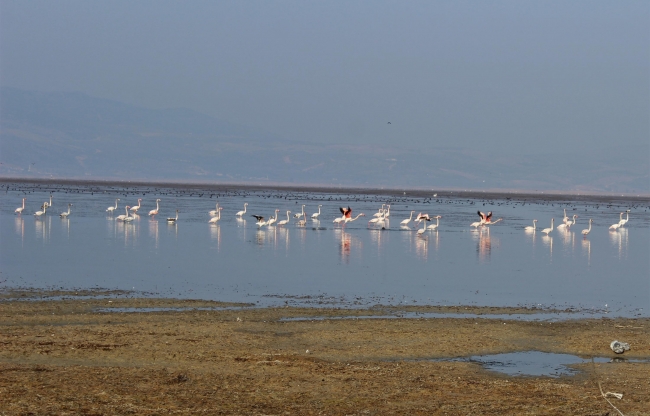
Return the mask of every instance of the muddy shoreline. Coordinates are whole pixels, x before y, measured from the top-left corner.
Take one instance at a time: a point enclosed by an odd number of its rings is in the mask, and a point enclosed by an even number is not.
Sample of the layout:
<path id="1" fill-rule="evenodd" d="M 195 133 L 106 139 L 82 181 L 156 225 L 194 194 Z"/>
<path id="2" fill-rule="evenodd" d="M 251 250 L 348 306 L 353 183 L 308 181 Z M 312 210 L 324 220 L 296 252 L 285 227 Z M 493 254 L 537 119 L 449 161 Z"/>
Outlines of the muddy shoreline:
<path id="1" fill-rule="evenodd" d="M 578 365 L 579 371 L 575 376 L 549 377 L 512 377 L 486 370 L 476 363 L 440 361 L 434 359 L 532 350 L 590 357 L 615 357 L 608 344 L 615 339 L 630 343 L 632 347 L 622 358 L 650 359 L 650 319 L 586 319 L 555 322 L 472 318 L 354 319 L 382 313 L 381 309 L 309 308 L 252 308 L 247 305 L 194 300 L 139 298 L 120 293 L 15 293 L 0 299 L 0 408 L 6 415 L 21 414 L 239 414 L 558 414 L 591 415 L 618 414 L 600 395 L 599 382 L 604 391 L 623 393 L 623 399 L 609 399 L 626 415 L 648 414 L 650 399 L 650 362 L 587 363 Z M 150 312 L 107 312 L 112 308 L 178 308 L 182 309 Z M 516 312 L 502 307 L 500 313 Z"/>
<path id="2" fill-rule="evenodd" d="M 235 192 L 242 191 L 246 192 L 263 191 L 290 192 L 306 192 L 330 194 L 373 195 L 392 197 L 403 197 L 406 192 L 407 197 L 430 198 L 434 193 L 439 198 L 498 199 L 534 200 L 555 201 L 595 201 L 607 203 L 617 201 L 626 201 L 643 204 L 650 203 L 650 195 L 614 194 L 609 193 L 562 191 L 541 191 L 505 190 L 499 189 L 476 191 L 471 190 L 439 188 L 422 189 L 398 188 L 376 188 L 345 186 L 337 187 L 305 184 L 301 185 L 294 185 L 274 183 L 255 184 L 249 183 L 216 183 L 133 180 L 134 181 L 104 179 L 45 179 L 0 177 L 0 184 L 7 186 L 13 185 L 36 184 L 46 186 L 75 186 L 98 187 L 143 188 L 154 188 L 182 189 L 198 191 L 203 190 L 213 192 Z"/>

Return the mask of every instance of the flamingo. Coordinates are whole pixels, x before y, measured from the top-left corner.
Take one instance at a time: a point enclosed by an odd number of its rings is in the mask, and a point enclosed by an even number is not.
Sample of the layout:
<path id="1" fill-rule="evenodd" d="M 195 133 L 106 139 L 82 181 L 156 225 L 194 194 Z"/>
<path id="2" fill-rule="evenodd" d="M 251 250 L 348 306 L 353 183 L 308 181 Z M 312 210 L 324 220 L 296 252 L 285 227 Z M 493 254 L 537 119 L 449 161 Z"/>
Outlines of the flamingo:
<path id="1" fill-rule="evenodd" d="M 333 222 L 337 224 L 341 223 L 342 222 L 347 222 L 346 219 L 351 217 L 352 209 L 348 206 L 347 208 L 341 207 L 339 209 L 342 214 L 343 214 L 342 217 L 336 218 Z"/>
<path id="2" fill-rule="evenodd" d="M 536 226 L 537 220 L 535 219 L 533 220 L 533 224 L 532 226 L 528 226 L 523 229 L 527 232 L 535 232 L 536 230 Z"/>
<path id="3" fill-rule="evenodd" d="M 486 214 L 480 211 L 477 212 L 481 219 L 480 223 L 483 224 L 489 224 L 491 220 L 492 214 L 492 212 L 491 211 Z"/>
<path id="4" fill-rule="evenodd" d="M 62 212 L 60 215 L 60 217 L 65 219 L 66 218 L 70 215 L 71 211 L 71 206 L 74 204 L 68 204 L 68 211 L 66 212 Z"/>
<path id="5" fill-rule="evenodd" d="M 436 224 L 432 224 L 427 227 L 428 230 L 436 230 L 438 228 L 439 224 L 439 219 L 442 217 L 439 215 L 433 218 L 437 219 L 436 220 Z"/>
<path id="6" fill-rule="evenodd" d="M 171 217 L 167 218 L 167 222 L 170 224 L 175 224 L 177 222 L 178 218 L 178 215 L 179 211 L 177 208 L 176 212 L 176 216 L 175 217 Z"/>
<path id="7" fill-rule="evenodd" d="M 384 208 L 386 204 L 382 204 L 382 205 L 378 212 L 374 214 L 373 213 L 373 217 L 379 217 L 383 216 L 385 212 Z"/>
<path id="8" fill-rule="evenodd" d="M 430 219 L 424 219 L 423 223 L 423 227 L 422 229 L 418 229 L 417 233 L 418 235 L 422 235 L 426 230 L 427 227 L 426 222 L 426 221 L 430 221 Z"/>
<path id="9" fill-rule="evenodd" d="M 48 202 L 45 202 L 42 207 L 42 210 L 40 210 L 34 213 L 34 217 L 35 216 L 39 217 L 46 214 L 46 211 L 49 205 L 48 206 Z"/>
<path id="10" fill-rule="evenodd" d="M 277 220 L 279 209 L 276 209 L 275 212 L 275 216 L 270 217 L 267 223 L 267 226 L 270 226 L 274 224 Z"/>
<path id="11" fill-rule="evenodd" d="M 117 221 L 122 221 L 130 215 L 128 215 L 128 211 L 130 207 L 131 206 L 126 206 L 125 209 L 126 215 L 120 215 L 114 219 Z"/>
<path id="12" fill-rule="evenodd" d="M 304 217 L 305 213 L 304 215 L 304 209 L 305 205 L 303 203 L 302 208 L 302 212 L 300 213 L 294 214 L 294 218 L 298 219 L 299 218 Z"/>
<path id="13" fill-rule="evenodd" d="M 217 216 L 212 217 L 209 221 L 210 224 L 216 224 L 218 220 L 219 221 L 221 217 L 221 213 L 222 207 L 218 207 L 217 212 L 218 212 Z"/>
<path id="14" fill-rule="evenodd" d="M 131 208 L 130 209 L 135 215 L 140 208 L 141 207 L 141 203 L 142 199 L 138 199 L 138 205 Z"/>
<path id="15" fill-rule="evenodd" d="M 589 222 L 589 228 L 587 229 L 583 229 L 582 232 L 583 236 L 585 237 L 590 233 L 592 226 L 593 219 L 590 219 Z"/>
<path id="16" fill-rule="evenodd" d="M 609 230 L 616 230 L 621 226 L 621 222 L 624 220 L 622 218 L 623 212 L 620 213 L 620 218 L 618 223 L 612 224 L 609 228 Z"/>
<path id="17" fill-rule="evenodd" d="M 277 226 L 283 226 L 289 223 L 290 218 L 289 215 L 291 212 L 292 211 L 287 211 L 287 218 L 286 220 L 282 220 L 277 223 Z"/>
<path id="18" fill-rule="evenodd" d="M 118 197 L 115 201 L 115 206 L 109 206 L 106 210 L 106 212 L 113 214 L 116 209 L 117 209 L 119 199 Z"/>
<path id="19" fill-rule="evenodd" d="M 369 220 L 368 224 L 373 224 L 386 221 L 384 217 L 376 217 Z"/>
<path id="20" fill-rule="evenodd" d="M 303 217 L 299 219 L 296 223 L 296 226 L 299 227 L 305 227 L 307 222 L 307 220 L 306 216 L 303 215 Z"/>
<path id="21" fill-rule="evenodd" d="M 256 225 L 258 225 L 258 227 L 263 227 L 261 226 L 267 225 L 268 221 L 264 221 L 265 218 L 263 216 L 253 215 L 251 215 L 257 219 L 257 221 Z"/>
<path id="22" fill-rule="evenodd" d="M 52 194 L 50 194 L 49 199 L 48 209 L 49 208 L 53 207 L 52 206 L 52 198 L 53 198 Z"/>
<path id="23" fill-rule="evenodd" d="M 572 220 L 568 220 L 566 223 L 566 226 L 569 228 L 576 223 L 576 220 L 578 217 L 579 216 L 574 214 L 572 218 Z"/>
<path id="24" fill-rule="evenodd" d="M 21 214 L 24 211 L 25 207 L 25 202 L 26 198 L 23 198 L 22 201 L 22 207 L 19 207 L 15 209 L 15 213 L 17 214 Z"/>
<path id="25" fill-rule="evenodd" d="M 237 212 L 236 215 L 237 217 L 241 217 L 245 214 L 246 214 L 247 207 L 248 203 L 244 203 L 244 210 Z"/>
<path id="26" fill-rule="evenodd" d="M 311 215 L 312 220 L 318 220 L 321 213 L 321 209 L 322 205 L 318 205 L 318 213 L 315 213 Z"/>
<path id="27" fill-rule="evenodd" d="M 154 216 L 158 214 L 159 210 L 159 202 L 161 201 L 160 199 L 156 199 L 156 208 L 155 210 L 151 210 L 148 214 L 150 216 Z"/>
<path id="28" fill-rule="evenodd" d="M 626 213 L 626 219 L 622 219 L 619 222 L 619 224 L 621 227 L 626 225 L 626 224 L 629 220 L 629 214 L 630 210 L 627 210 Z M 622 214 L 621 217 L 622 218 Z"/>
<path id="29" fill-rule="evenodd" d="M 212 217 L 214 217 L 218 215 L 219 213 L 219 204 L 217 201 L 215 210 L 213 210 L 209 211 L 209 215 Z"/>
<path id="30" fill-rule="evenodd" d="M 411 211 L 410 216 L 408 219 L 405 219 L 400 222 L 401 227 L 402 226 L 407 226 L 408 228 L 408 225 L 411 221 L 413 217 L 413 213 L 416 211 Z"/>
<path id="31" fill-rule="evenodd" d="M 541 232 L 546 234 L 547 236 L 553 230 L 554 226 L 554 218 L 552 218 L 551 222 L 551 226 L 550 228 L 546 228 L 541 231 Z"/>
<path id="32" fill-rule="evenodd" d="M 127 209 L 126 216 L 123 220 L 124 223 L 129 222 L 129 223 L 133 221 L 135 217 L 135 213 L 134 212 L 134 216 L 130 216 L 128 211 Z"/>

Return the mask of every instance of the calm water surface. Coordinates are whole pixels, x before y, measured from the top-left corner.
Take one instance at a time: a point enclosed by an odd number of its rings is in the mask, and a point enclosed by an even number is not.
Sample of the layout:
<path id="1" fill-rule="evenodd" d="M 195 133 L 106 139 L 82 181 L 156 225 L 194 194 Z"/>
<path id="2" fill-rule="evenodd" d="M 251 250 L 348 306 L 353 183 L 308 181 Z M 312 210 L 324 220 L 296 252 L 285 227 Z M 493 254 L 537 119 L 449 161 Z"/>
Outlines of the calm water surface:
<path id="1" fill-rule="evenodd" d="M 211 194 L 207 191 L 157 188 L 71 187 L 22 184 L 5 189 L 0 208 L 0 284 L 5 288 L 108 288 L 150 292 L 156 295 L 258 303 L 262 305 L 293 304 L 317 306 L 342 305 L 411 304 L 560 307 L 592 311 L 610 316 L 650 316 L 650 212 L 648 201 L 631 200 L 607 201 L 549 201 L 516 198 L 499 200 L 444 198 L 420 198 L 304 192 L 260 192 L 242 191 Z M 297 227 L 293 216 L 288 227 L 257 227 L 251 214 L 270 216 L 278 208 L 280 219 L 286 219 L 286 211 L 299 212 L 303 203 L 309 216 L 322 204 L 321 222 L 309 220 L 306 227 Z M 428 231 L 422 236 L 398 224 L 410 215 L 411 210 L 442 216 L 438 231 Z M 523 229 L 537 218 L 539 229 L 549 227 L 551 218 L 561 224 L 564 207 L 569 215 L 578 214 L 578 223 L 569 231 L 554 230 L 548 237 L 539 232 L 527 234 Z M 337 207 L 348 206 L 367 215 L 341 228 L 331 222 L 340 215 Z M 468 226 L 478 219 L 477 210 L 490 211 L 503 221 L 480 232 Z M 367 222 L 384 202 L 392 202 L 390 222 L 382 229 Z M 131 224 L 115 221 L 113 217 L 124 212 L 124 204 L 137 205 L 137 198 L 143 198 L 141 213 Z M 607 229 L 625 209 L 630 209 L 630 223 L 613 233 Z M 213 210 L 217 201 L 224 207 L 219 225 L 210 225 L 208 211 Z M 53 193 L 53 206 L 42 219 L 32 215 Z M 162 199 L 159 218 L 150 219 L 146 213 L 155 207 L 155 198 Z M 234 215 L 246 201 L 249 211 L 240 221 Z M 17 216 L 13 212 L 27 196 L 26 213 Z M 589 218 L 595 219 L 591 233 L 584 239 L 580 231 L 587 228 Z M 67 210 L 67 203 L 73 203 L 70 219 L 61 219 L 57 214 Z M 115 215 L 107 215 L 105 209 L 121 198 Z M 181 210 L 176 225 L 168 225 L 166 218 Z"/>

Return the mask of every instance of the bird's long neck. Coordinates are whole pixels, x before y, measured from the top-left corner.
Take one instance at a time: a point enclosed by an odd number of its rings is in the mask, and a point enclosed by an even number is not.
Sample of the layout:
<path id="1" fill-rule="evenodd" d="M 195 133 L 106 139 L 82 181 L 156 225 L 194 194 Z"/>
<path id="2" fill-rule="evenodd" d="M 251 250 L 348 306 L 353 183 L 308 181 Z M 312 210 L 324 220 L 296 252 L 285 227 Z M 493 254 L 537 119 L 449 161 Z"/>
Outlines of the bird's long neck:
<path id="1" fill-rule="evenodd" d="M 156 211 L 160 210 L 159 209 L 159 201 L 156 201 L 157 206 Z"/>
<path id="2" fill-rule="evenodd" d="M 247 209 L 247 205 L 245 203 L 244 208 L 244 214 L 245 214 Z"/>
<path id="3" fill-rule="evenodd" d="M 287 221 L 289 221 L 289 214 L 290 214 L 288 210 L 287 212 Z"/>
<path id="4" fill-rule="evenodd" d="M 437 228 L 439 225 L 439 218 L 436 218 L 437 221 L 436 226 Z"/>
<path id="5" fill-rule="evenodd" d="M 116 210 L 118 205 L 118 201 L 116 198 L 115 204 L 115 208 Z"/>
<path id="6" fill-rule="evenodd" d="M 23 198 L 22 205 L 23 211 L 25 208 L 25 198 Z"/>
<path id="7" fill-rule="evenodd" d="M 318 209 L 318 213 L 320 216 L 321 212 L 321 206 L 319 206 Z"/>
<path id="8" fill-rule="evenodd" d="M 629 212 L 626 212 L 626 221 L 629 221 Z"/>
<path id="9" fill-rule="evenodd" d="M 411 211 L 411 215 L 410 216 L 409 221 L 411 221 L 413 216 L 414 211 Z"/>

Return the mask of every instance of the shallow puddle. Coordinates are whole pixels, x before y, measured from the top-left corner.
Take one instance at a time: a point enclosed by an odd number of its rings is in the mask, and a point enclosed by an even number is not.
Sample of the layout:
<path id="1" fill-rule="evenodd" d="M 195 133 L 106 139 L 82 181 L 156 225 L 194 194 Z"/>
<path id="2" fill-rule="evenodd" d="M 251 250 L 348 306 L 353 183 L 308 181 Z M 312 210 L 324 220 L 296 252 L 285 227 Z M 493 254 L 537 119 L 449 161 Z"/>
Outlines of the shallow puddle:
<path id="1" fill-rule="evenodd" d="M 571 365 L 590 363 L 592 359 L 585 359 L 574 355 L 566 354 L 547 353 L 538 351 L 527 351 L 525 352 L 520 352 L 478 356 L 473 356 L 468 359 L 469 362 L 473 362 L 481 364 L 485 369 L 502 373 L 513 376 L 540 376 L 557 377 L 576 374 L 579 370 Z M 630 360 L 619 357 L 614 358 L 594 357 L 593 361 L 597 363 L 620 362 L 648 362 L 648 360 Z"/>

